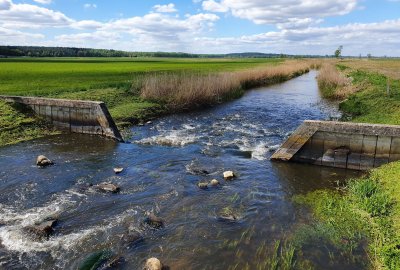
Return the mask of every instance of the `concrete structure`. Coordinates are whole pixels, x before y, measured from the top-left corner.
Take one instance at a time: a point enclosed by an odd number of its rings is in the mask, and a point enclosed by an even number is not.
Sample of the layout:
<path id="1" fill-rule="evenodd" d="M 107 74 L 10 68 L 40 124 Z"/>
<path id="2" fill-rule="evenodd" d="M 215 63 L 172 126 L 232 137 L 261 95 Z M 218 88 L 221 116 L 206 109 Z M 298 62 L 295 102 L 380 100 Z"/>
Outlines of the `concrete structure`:
<path id="1" fill-rule="evenodd" d="M 22 104 L 30 108 L 39 116 L 52 123 L 57 128 L 61 130 L 76 133 L 100 135 L 114 139 L 119 141 L 123 141 L 122 137 L 106 106 L 103 102 L 85 101 L 55 99 L 32 97 L 10 96 L 0 96 L 0 99 L 10 102 Z"/>
<path id="2" fill-rule="evenodd" d="M 338 122 L 314 121 L 305 121 L 270 158 L 274 160 L 303 162 L 318 165 L 359 170 L 366 170 L 377 167 L 390 162 L 400 160 L 400 126 Z"/>

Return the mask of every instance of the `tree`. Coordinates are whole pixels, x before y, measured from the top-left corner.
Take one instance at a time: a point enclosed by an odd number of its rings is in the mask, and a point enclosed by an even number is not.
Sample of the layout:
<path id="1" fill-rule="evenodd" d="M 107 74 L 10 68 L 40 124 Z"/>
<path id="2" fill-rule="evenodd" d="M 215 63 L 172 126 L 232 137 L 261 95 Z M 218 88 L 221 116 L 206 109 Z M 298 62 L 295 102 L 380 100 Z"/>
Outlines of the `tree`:
<path id="1" fill-rule="evenodd" d="M 336 58 L 342 57 L 341 56 L 341 55 L 343 47 L 344 46 L 340 45 L 337 50 L 336 50 L 334 54 Z"/>

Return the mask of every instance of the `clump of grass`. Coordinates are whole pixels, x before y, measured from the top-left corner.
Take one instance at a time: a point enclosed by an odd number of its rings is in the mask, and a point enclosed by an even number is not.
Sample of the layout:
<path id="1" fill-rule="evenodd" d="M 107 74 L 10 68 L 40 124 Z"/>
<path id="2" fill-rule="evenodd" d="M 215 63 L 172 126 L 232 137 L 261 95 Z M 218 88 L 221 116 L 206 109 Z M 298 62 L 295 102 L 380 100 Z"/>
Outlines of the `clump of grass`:
<path id="1" fill-rule="evenodd" d="M 229 72 L 213 73 L 172 73 L 156 73 L 152 76 L 148 76 L 144 80 L 141 93 L 141 97 L 148 100 L 160 102 L 167 105 L 170 110 L 184 110 L 196 107 L 211 105 L 243 95 L 243 90 L 248 88 L 277 83 L 285 81 L 309 71 L 310 64 L 303 62 L 297 62 L 289 61 L 282 65 L 269 67 L 255 68 L 247 70 Z"/>
<path id="2" fill-rule="evenodd" d="M 330 99 L 343 99 L 356 91 L 356 90 L 351 84 L 351 80 L 337 70 L 337 68 L 332 64 L 324 64 L 320 70 L 317 78 L 319 87 L 323 96 Z"/>

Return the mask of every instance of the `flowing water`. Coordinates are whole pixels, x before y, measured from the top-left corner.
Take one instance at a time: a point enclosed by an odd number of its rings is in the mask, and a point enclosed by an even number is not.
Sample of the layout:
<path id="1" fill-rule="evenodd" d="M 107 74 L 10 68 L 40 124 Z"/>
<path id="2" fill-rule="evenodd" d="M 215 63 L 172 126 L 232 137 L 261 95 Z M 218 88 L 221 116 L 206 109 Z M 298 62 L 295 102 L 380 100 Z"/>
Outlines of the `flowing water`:
<path id="1" fill-rule="evenodd" d="M 62 135 L 0 148 L 0 269 L 76 269 L 92 253 L 106 249 L 125 259 L 118 269 L 140 269 L 147 257 L 157 257 L 172 269 L 242 269 L 246 266 L 254 270 L 271 254 L 275 240 L 282 240 L 300 224 L 307 222 L 308 215 L 291 201 L 291 196 L 322 188 L 333 188 L 337 180 L 356 175 L 350 171 L 299 164 L 270 162 L 269 157 L 290 133 L 306 119 L 327 119 L 340 117 L 337 105 L 321 99 L 315 79 L 316 72 L 310 73 L 282 84 L 248 91 L 241 99 L 206 110 L 164 117 L 144 126 L 133 127 L 131 143 L 120 144 L 102 138 L 80 135 Z M 49 217 L 58 217 L 54 234 L 47 240 L 34 240 L 24 228 Z M 157 231 L 143 224 L 143 220 L 150 211 L 165 219 L 165 226 Z M 122 188 L 119 194 L 100 193 L 88 185 L 111 181 Z M 43 153 L 57 163 L 41 170 L 35 166 L 35 157 Z M 197 188 L 198 182 L 217 178 L 222 185 L 204 190 Z M 132 229 L 142 235 L 143 240 L 131 243 L 125 237 Z M 237 220 L 229 222 L 220 218 L 221 211 L 236 213 Z M 238 176 L 232 181 L 224 181 L 221 174 L 226 170 L 233 170 Z M 322 258 L 314 262 L 317 269 L 337 269 L 338 265 L 328 266 Z M 355 269 L 360 266 L 339 260 L 340 269 Z M 115 175 L 112 169 L 117 166 L 125 167 L 123 174 Z M 265 253 L 256 252 L 265 246 Z"/>

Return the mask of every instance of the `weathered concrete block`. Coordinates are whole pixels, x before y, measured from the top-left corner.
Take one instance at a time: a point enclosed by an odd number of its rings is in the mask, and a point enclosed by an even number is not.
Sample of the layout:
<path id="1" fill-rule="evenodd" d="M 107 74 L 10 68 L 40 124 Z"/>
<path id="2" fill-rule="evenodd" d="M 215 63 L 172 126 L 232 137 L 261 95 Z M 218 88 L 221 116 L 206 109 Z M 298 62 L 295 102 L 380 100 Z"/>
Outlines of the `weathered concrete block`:
<path id="1" fill-rule="evenodd" d="M 392 140 L 392 137 L 386 136 L 378 136 L 376 149 L 374 167 L 378 167 L 389 162 L 390 153 Z"/>

